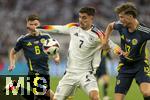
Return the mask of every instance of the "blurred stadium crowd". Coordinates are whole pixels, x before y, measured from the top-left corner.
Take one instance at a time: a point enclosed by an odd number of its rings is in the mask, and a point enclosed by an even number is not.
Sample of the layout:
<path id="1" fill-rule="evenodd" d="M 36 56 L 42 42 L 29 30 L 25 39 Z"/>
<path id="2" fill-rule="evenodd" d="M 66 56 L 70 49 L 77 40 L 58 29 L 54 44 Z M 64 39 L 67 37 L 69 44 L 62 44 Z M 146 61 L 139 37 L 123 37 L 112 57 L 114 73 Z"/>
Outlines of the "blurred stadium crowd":
<path id="1" fill-rule="evenodd" d="M 150 0 L 0 0 L 0 51 L 0 63 L 1 63 L 7 59 L 8 59 L 8 52 L 11 47 L 15 44 L 17 38 L 21 35 L 25 33 L 26 33 L 26 25 L 25 18 L 29 15 L 35 13 L 40 15 L 42 24 L 66 24 L 70 22 L 76 22 L 78 17 L 77 12 L 81 7 L 86 6 L 91 6 L 95 7 L 97 11 L 95 20 L 95 24 L 103 30 L 105 30 L 106 25 L 110 22 L 116 18 L 113 9 L 115 6 L 121 3 L 126 1 L 130 1 L 135 3 L 139 11 L 140 17 L 139 15 L 139 20 L 145 24 L 150 25 L 150 5 Z M 56 38 L 64 45 L 61 45 L 62 53 L 61 51 L 62 56 L 65 52 L 66 55 L 66 46 L 68 46 L 68 41 L 69 37 L 65 36 L 63 36 L 60 38 L 57 34 Z M 117 34 L 115 37 L 118 38 Z"/>

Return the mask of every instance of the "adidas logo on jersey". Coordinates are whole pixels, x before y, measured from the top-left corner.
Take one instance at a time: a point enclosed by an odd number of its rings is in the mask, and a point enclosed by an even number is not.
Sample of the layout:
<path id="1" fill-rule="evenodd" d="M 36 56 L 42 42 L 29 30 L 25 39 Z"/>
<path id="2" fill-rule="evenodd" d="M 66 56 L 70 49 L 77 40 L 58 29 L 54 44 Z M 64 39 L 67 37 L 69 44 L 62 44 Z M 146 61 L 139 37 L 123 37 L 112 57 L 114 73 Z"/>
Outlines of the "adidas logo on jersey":
<path id="1" fill-rule="evenodd" d="M 28 41 L 27 46 L 31 46 L 32 44 L 33 43 L 29 42 Z"/>
<path id="2" fill-rule="evenodd" d="M 78 36 L 78 33 L 73 34 L 76 36 Z"/>

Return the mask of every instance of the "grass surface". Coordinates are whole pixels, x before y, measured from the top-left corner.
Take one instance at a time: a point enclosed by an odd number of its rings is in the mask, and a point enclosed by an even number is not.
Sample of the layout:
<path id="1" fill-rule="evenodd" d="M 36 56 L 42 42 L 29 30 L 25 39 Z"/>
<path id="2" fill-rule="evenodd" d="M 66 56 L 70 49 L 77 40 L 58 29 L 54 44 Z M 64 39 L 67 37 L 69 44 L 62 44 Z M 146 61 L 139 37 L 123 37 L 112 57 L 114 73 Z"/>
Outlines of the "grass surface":
<path id="1" fill-rule="evenodd" d="M 143 100 L 142 94 L 141 94 L 139 89 L 138 86 L 134 80 L 132 84 L 132 85 L 128 93 L 125 98 L 125 100 Z M 115 82 L 115 78 L 113 77 L 109 79 L 111 80 L 110 81 L 108 89 L 108 94 L 110 98 L 110 100 L 114 100 L 114 92 Z M 80 89 L 77 89 L 77 90 L 73 98 L 73 100 L 89 100 L 88 96 Z M 55 77 L 51 77 L 51 88 L 54 92 L 55 90 L 60 79 L 60 78 Z M 102 88 L 101 90 L 102 86 L 100 85 L 99 84 L 100 94 L 101 98 L 103 96 L 102 93 Z"/>

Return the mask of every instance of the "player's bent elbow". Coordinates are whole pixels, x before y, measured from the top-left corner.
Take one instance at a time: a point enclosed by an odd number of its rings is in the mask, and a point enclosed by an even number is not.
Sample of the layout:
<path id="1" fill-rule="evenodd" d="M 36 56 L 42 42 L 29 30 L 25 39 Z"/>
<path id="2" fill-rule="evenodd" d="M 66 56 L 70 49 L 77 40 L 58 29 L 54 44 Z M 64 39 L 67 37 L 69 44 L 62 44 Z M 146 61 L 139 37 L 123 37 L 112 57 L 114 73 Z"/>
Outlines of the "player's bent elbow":
<path id="1" fill-rule="evenodd" d="M 111 30 L 113 30 L 114 22 L 108 24 L 108 28 Z"/>

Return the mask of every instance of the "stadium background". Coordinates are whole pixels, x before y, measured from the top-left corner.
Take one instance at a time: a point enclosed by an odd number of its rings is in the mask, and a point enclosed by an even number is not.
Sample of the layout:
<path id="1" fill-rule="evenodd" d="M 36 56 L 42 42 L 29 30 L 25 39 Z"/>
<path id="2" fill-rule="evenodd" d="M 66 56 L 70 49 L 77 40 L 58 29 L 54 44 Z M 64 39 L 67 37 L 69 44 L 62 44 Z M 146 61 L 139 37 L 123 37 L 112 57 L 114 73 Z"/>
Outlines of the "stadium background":
<path id="1" fill-rule="evenodd" d="M 0 75 L 14 75 L 19 74 L 23 75 L 27 74 L 28 70 L 25 60 L 21 52 L 18 55 L 18 60 L 16 64 L 16 69 L 12 72 L 8 72 L 8 63 L 9 65 L 8 54 L 9 50 L 13 47 L 16 41 L 19 36 L 26 33 L 26 25 L 25 18 L 29 15 L 34 13 L 39 15 L 41 19 L 41 21 L 43 25 L 48 24 L 66 24 L 72 22 L 77 22 L 78 17 L 77 13 L 80 8 L 84 6 L 91 6 L 96 8 L 95 24 L 104 31 L 106 26 L 110 21 L 117 20 L 115 15 L 113 9 L 117 5 L 123 2 L 130 1 L 135 3 L 139 11 L 139 20 L 145 24 L 149 26 L 150 24 L 150 0 L 0 0 L 0 54 Z M 52 89 L 55 90 L 56 86 L 58 83 L 58 81 L 62 76 L 64 72 L 66 66 L 66 62 L 67 50 L 69 43 L 69 37 L 68 35 L 56 34 L 51 34 L 52 36 L 58 40 L 61 46 L 60 50 L 61 56 L 61 64 L 56 66 L 52 60 L 50 63 L 51 85 Z M 114 78 L 117 74 L 116 67 L 118 63 L 118 57 L 117 57 L 112 54 L 112 55 L 114 59 L 110 60 L 107 61 L 108 73 L 112 76 L 111 80 L 110 84 L 111 84 L 108 90 L 109 91 L 109 95 L 111 98 L 113 100 L 113 94 L 115 82 L 115 78 Z M 128 94 L 126 98 L 128 100 L 142 100 L 142 97 L 137 87 L 134 82 L 133 86 Z M 79 91 L 77 91 L 77 92 L 74 99 L 77 100 L 87 100 L 87 98 L 83 92 Z M 119 34 L 113 34 L 116 32 L 114 32 L 111 37 L 116 43 L 119 43 Z M 150 51 L 150 42 L 148 42 L 148 54 Z"/>

